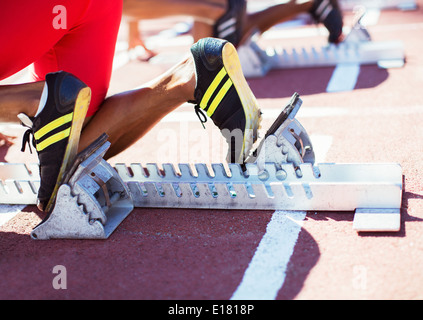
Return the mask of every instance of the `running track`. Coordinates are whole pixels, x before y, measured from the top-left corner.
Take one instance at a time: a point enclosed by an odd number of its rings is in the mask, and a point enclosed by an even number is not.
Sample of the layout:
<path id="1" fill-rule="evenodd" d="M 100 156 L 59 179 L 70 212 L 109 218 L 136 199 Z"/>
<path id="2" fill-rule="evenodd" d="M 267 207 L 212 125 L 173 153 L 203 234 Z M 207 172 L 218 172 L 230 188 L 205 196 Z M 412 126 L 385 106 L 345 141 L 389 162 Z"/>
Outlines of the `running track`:
<path id="1" fill-rule="evenodd" d="M 423 259 L 422 223 L 423 215 L 423 155 L 423 55 L 423 1 L 419 0 L 420 9 L 413 11 L 382 11 L 375 24 L 368 27 L 374 40 L 403 40 L 408 60 L 402 69 L 380 69 L 376 66 L 361 66 L 355 86 L 345 91 L 328 93 L 327 88 L 335 68 L 304 69 L 271 71 L 266 77 L 248 80 L 264 112 L 264 125 L 269 124 L 295 91 L 300 93 L 303 105 L 297 117 L 310 134 L 317 150 L 319 162 L 349 163 L 360 162 L 395 162 L 403 165 L 404 187 L 400 233 L 358 234 L 352 230 L 353 212 L 259 212 L 224 210 L 135 209 L 107 241 L 78 241 L 70 240 L 36 241 L 30 239 L 29 234 L 45 215 L 33 207 L 0 207 L 0 299 L 223 299 L 423 299 L 423 278 L 421 274 Z M 128 150 L 112 159 L 110 163 L 223 162 L 226 150 L 222 142 L 214 137 L 220 134 L 209 122 L 203 130 L 190 105 L 183 105 L 173 114 L 168 116 L 147 135 Z M 167 69 L 166 64 L 150 64 L 128 59 L 126 54 L 118 50 L 110 94 L 137 87 Z M 324 44 L 325 33 L 313 27 L 301 27 L 302 37 L 290 38 L 284 30 L 276 29 L 261 38 L 261 44 L 282 45 L 288 48 Z M 2 132 L 18 135 L 16 146 L 0 148 L 0 160 L 10 162 L 36 162 L 34 155 L 19 153 L 22 128 L 3 125 Z M 168 40 L 164 46 L 151 41 L 161 53 L 185 53 L 189 45 L 189 36 L 183 36 L 174 42 Z M 59 265 L 66 267 L 66 290 L 55 290 L 53 268 Z M 150 36 L 157 33 L 157 23 L 143 22 L 143 31 Z M 11 83 L 23 82 L 25 77 L 23 73 L 7 81 Z M 160 21 L 172 26 L 174 19 Z M 124 47 L 124 31 L 119 42 Z M 351 16 L 347 11 L 346 22 L 351 21 Z"/>

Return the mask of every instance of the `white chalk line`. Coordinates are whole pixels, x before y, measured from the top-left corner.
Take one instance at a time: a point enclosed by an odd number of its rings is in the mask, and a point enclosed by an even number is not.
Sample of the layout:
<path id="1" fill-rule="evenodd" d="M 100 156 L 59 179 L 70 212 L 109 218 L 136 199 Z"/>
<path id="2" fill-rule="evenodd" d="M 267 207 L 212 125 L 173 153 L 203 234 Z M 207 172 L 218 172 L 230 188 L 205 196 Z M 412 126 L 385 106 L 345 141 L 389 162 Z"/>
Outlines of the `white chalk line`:
<path id="1" fill-rule="evenodd" d="M 298 212 L 276 211 L 272 216 L 271 220 L 267 226 L 266 232 L 261 241 L 246 271 L 240 284 L 232 296 L 230 300 L 274 300 L 283 284 L 285 280 L 287 266 L 291 257 L 305 218 L 307 212 Z"/>
<path id="2" fill-rule="evenodd" d="M 0 227 L 1 227 L 13 218 L 23 210 L 26 206 L 24 205 L 0 205 Z"/>
<path id="3" fill-rule="evenodd" d="M 346 64 L 338 64 L 335 68 L 333 72 L 330 80 L 327 86 L 326 91 L 330 93 L 337 92 L 341 92 L 350 91 L 354 90 L 360 71 L 360 64 L 352 63 Z"/>
<path id="4" fill-rule="evenodd" d="M 274 300 L 284 283 L 288 264 L 293 253 L 306 215 L 306 211 L 275 211 L 272 216 L 271 220 L 267 226 L 265 234 L 260 242 L 252 259 L 244 274 L 240 284 L 232 295 L 231 300 Z M 316 154 L 316 163 L 323 162 L 332 143 L 332 137 L 320 135 L 312 135 L 310 138 L 313 144 L 313 148 L 321 153 Z"/>

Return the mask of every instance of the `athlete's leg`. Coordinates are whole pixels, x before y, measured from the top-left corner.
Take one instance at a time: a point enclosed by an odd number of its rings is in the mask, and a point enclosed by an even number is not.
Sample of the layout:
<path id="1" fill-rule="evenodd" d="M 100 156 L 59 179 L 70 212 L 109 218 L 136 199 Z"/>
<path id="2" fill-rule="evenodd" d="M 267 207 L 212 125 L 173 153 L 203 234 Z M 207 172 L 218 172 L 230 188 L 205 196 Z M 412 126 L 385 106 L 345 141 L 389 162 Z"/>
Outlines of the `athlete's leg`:
<path id="1" fill-rule="evenodd" d="M 106 96 L 110 81 L 116 42 L 122 14 L 122 3 L 118 0 L 91 0 L 82 17 L 78 24 L 72 28 L 43 56 L 34 63 L 34 80 L 43 80 L 46 74 L 60 70 L 66 71 L 76 76 L 90 87 L 92 92 L 92 97 L 87 116 L 90 117 L 96 112 Z"/>
<path id="2" fill-rule="evenodd" d="M 262 33 L 279 23 L 289 20 L 301 13 L 310 13 L 316 21 L 323 23 L 329 32 L 329 42 L 336 42 L 340 41 L 342 34 L 342 14 L 337 0 L 290 0 L 288 2 L 272 6 L 261 11 L 247 15 L 245 19 L 244 26 L 242 33 L 242 41 L 244 41 L 256 30 Z"/>
<path id="3" fill-rule="evenodd" d="M 20 85 L 8 85 L 0 86 L 0 122 L 18 123 L 19 121 L 17 115 L 20 113 L 24 113 L 34 115 L 37 109 L 44 84 L 44 82 L 39 82 L 35 83 L 31 83 Z M 0 146 L 4 145 L 9 146 L 13 145 L 16 137 L 13 137 L 0 133 Z"/>
<path id="4" fill-rule="evenodd" d="M 147 56 L 145 59 L 146 61 L 155 56 L 157 53 L 149 49 L 144 42 L 139 30 L 139 25 L 138 20 L 131 20 L 129 21 L 128 22 L 128 50 L 136 48 L 137 46 L 141 46 L 146 52 Z"/>
<path id="5" fill-rule="evenodd" d="M 92 11 L 98 14 L 98 21 L 91 20 L 75 27 L 66 36 L 62 36 L 55 40 L 57 44 L 49 50 L 49 46 L 39 52 L 48 52 L 35 62 L 35 77 L 42 79 L 47 73 L 63 69 L 72 73 L 89 85 L 94 92 L 96 88 L 102 87 L 103 89 L 93 96 L 95 109 L 90 109 L 93 115 L 101 103 L 101 109 L 95 116 L 81 135 L 79 151 L 87 146 L 103 132 L 107 132 L 110 136 L 114 149 L 122 150 L 145 133 L 166 114 L 182 103 L 192 98 L 194 87 L 189 90 L 190 94 L 186 95 L 184 88 L 193 78 L 193 70 L 187 71 L 189 65 L 188 61 L 176 67 L 161 77 L 151 82 L 141 89 L 120 94 L 103 101 L 110 77 L 114 49 L 114 45 L 109 45 L 103 50 L 104 46 L 97 47 L 96 40 L 100 41 L 106 37 L 115 42 L 116 34 L 104 34 L 106 23 L 101 10 L 107 9 L 106 1 L 99 3 L 101 8 Z M 22 112 L 33 118 L 37 110 L 44 85 L 44 81 L 21 85 L 7 86 L 0 87 L 0 120 L 5 121 L 17 121 L 16 115 Z M 118 25 L 119 19 L 114 19 L 106 21 Z M 139 128 L 138 123 L 142 123 L 144 128 L 135 131 L 130 129 Z M 31 62 L 31 58 L 26 58 L 27 63 L 20 66 L 22 67 Z M 10 71 L 11 75 L 20 68 Z M 107 55 L 107 62 L 101 59 Z M 12 58 L 3 61 L 13 61 Z M 90 30 L 94 30 L 91 35 Z M 38 31 L 43 34 L 42 30 Z"/>
<path id="6" fill-rule="evenodd" d="M 193 38 L 194 42 L 196 42 L 201 39 L 206 37 L 210 37 L 213 36 L 213 30 L 214 24 L 210 24 L 206 22 L 197 20 L 195 20 L 193 26 L 191 33 Z"/>
<path id="7" fill-rule="evenodd" d="M 230 145 L 231 161 L 242 162 L 256 138 L 260 115 L 255 98 L 242 74 L 241 66 L 234 48 L 226 41 L 213 38 L 207 38 L 199 41 L 191 49 L 192 54 L 167 72 L 148 83 L 141 88 L 112 96 L 105 100 L 100 109 L 86 126 L 81 137 L 80 148 L 86 147 L 103 132 L 108 133 L 111 147 L 106 155 L 106 159 L 119 153 L 127 148 L 143 136 L 166 115 L 183 103 L 187 101 L 195 103 L 197 114 L 202 113 L 201 108 L 209 116 L 222 132 L 236 132 L 237 137 L 241 138 L 239 148 L 235 149 Z"/>
<path id="8" fill-rule="evenodd" d="M 22 112 L 33 118 L 38 108 L 40 99 L 44 86 L 44 78 L 46 74 L 61 70 L 65 70 L 75 75 L 90 86 L 92 93 L 92 99 L 87 116 L 92 116 L 103 101 L 106 95 L 110 80 L 115 44 L 121 16 L 121 2 L 116 0 L 101 1 L 97 0 L 89 1 L 76 1 L 72 0 L 62 1 L 61 13 L 65 15 L 60 29 L 55 27 L 54 20 L 57 16 L 54 10 L 57 3 L 55 0 L 38 2 L 23 0 L 2 3 L 0 13 L 0 25 L 3 30 L 13 30 L 12 33 L 0 33 L 0 41 L 2 45 L 0 52 L 0 79 L 10 76 L 35 61 L 33 77 L 36 82 L 19 85 L 0 86 L 0 121 L 13 122 L 19 122 L 17 115 Z"/>
<path id="9" fill-rule="evenodd" d="M 3 1 L 0 5 L 0 31 L 0 41 L 1 45 L 0 56 L 0 80 L 10 76 L 26 67 L 44 55 L 72 28 L 76 25 L 88 6 L 86 1 L 74 1 L 70 0 L 62 1 L 63 7 L 57 7 L 57 1 L 52 0 L 42 1 L 14 0 L 16 1 Z M 31 116 L 35 115 L 44 85 L 44 81 L 20 85 L 14 85 L 0 86 L 0 121 L 13 122 L 18 122 L 17 114 L 23 112 Z M 54 24 L 59 14 L 64 14 L 67 20 L 58 21 Z M 64 7 L 66 8 L 66 12 L 60 11 Z"/>
<path id="10" fill-rule="evenodd" d="M 250 35 L 254 30 L 258 30 L 262 33 L 266 31 L 272 27 L 277 24 L 291 19 L 300 13 L 307 12 L 311 9 L 313 2 L 312 0 L 291 0 L 291 1 L 284 3 L 272 6 L 261 11 L 257 12 L 247 15 L 244 25 L 244 29 L 242 33 L 244 37 Z"/>
<path id="11" fill-rule="evenodd" d="M 20 70 L 36 59 L 34 70 L 35 80 L 47 80 L 24 85 L 4 86 L 0 88 L 0 119 L 11 122 L 20 113 L 19 118 L 28 128 L 23 139 L 23 147 L 33 144 L 37 151 L 40 163 L 40 175 L 41 181 L 38 196 L 40 209 L 49 211 L 54 203 L 57 190 L 67 169 L 72 163 L 78 149 L 81 131 L 91 96 L 91 90 L 82 82 L 67 72 L 54 72 L 63 69 L 70 71 L 91 85 L 94 95 L 91 112 L 94 113 L 106 95 L 111 73 L 115 43 L 121 15 L 121 3 L 116 0 L 103 1 L 97 0 L 85 1 L 65 0 L 61 2 L 60 8 L 56 8 L 57 1 L 48 0 L 39 2 L 19 0 L 0 5 L 0 12 L 10 15 L 11 19 L 1 19 L 1 30 L 11 30 L 11 33 L 1 32 L 0 41 L 7 46 L 2 48 L 0 78 L 6 77 Z M 56 14 L 62 14 L 57 21 Z M 22 11 L 25 16 L 19 16 Z"/>
<path id="12" fill-rule="evenodd" d="M 194 25 L 192 33 L 195 42 L 204 37 L 212 36 L 213 32 L 213 26 L 217 19 L 223 15 L 227 6 L 227 0 L 165 0 L 161 1 L 149 0 L 124 0 L 123 5 L 123 14 L 129 23 L 128 42 L 130 49 L 138 45 L 144 46 L 139 31 L 138 20 L 154 19 L 172 16 L 185 16 L 194 18 Z M 150 56 L 155 55 L 149 51 Z"/>
<path id="13" fill-rule="evenodd" d="M 226 0 L 164 0 L 160 1 L 154 0 L 124 0 L 123 5 L 123 15 L 139 20 L 146 19 L 155 19 L 170 16 L 189 16 L 199 20 L 213 24 L 215 20 L 219 18 L 225 11 L 226 5 Z"/>
<path id="14" fill-rule="evenodd" d="M 106 156 L 107 158 L 117 154 L 124 150 L 143 136 L 167 114 L 185 102 L 193 98 L 195 83 L 194 68 L 192 58 L 190 57 L 178 64 L 167 72 L 146 84 L 138 89 L 117 94 L 106 99 L 99 110 L 86 126 L 83 131 L 80 142 L 80 150 L 86 147 L 101 134 L 105 132 L 109 135 L 109 139 L 111 146 Z"/>
<path id="15" fill-rule="evenodd" d="M 0 5 L 0 39 L 1 46 L 0 55 L 0 79 L 4 79 L 21 70 L 41 57 L 50 49 L 72 28 L 77 24 L 84 13 L 86 9 L 88 1 L 77 1 L 67 0 L 61 1 L 59 7 L 57 1 L 52 0 L 40 1 L 15 0 L 13 1 L 2 1 Z"/>
<path id="16" fill-rule="evenodd" d="M 20 113 L 24 113 L 31 116 L 34 116 L 37 110 L 44 85 L 44 81 L 38 82 L 16 85 L 10 85 L 0 86 L 0 121 L 5 122 L 19 122 L 17 115 Z"/>

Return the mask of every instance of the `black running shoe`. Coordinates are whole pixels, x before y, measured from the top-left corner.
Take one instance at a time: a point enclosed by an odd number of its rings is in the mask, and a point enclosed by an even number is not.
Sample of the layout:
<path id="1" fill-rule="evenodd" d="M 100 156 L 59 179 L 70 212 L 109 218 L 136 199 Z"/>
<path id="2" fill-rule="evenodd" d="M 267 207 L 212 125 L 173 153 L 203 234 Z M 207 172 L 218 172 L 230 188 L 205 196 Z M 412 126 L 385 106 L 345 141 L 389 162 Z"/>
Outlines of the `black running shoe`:
<path id="1" fill-rule="evenodd" d="M 315 0 L 310 11 L 310 13 L 317 22 L 322 22 L 329 32 L 329 36 L 328 41 L 331 43 L 339 43 L 342 39 L 343 17 L 337 0 Z"/>
<path id="2" fill-rule="evenodd" d="M 69 73 L 61 71 L 62 72 L 51 73 L 46 75 L 47 98 L 43 109 L 36 117 L 29 117 L 23 113 L 18 116 L 21 120 L 24 126 L 29 127 L 23 138 L 22 152 L 24 151 L 27 143 L 31 149 L 30 142 L 30 135 L 33 136 L 32 143 L 38 152 L 40 171 L 40 187 L 38 193 L 38 206 L 40 210 L 49 212 L 53 207 L 58 189 L 68 168 L 72 163 L 77 153 L 80 135 L 90 100 L 91 96 L 91 91 L 84 83 Z"/>
<path id="3" fill-rule="evenodd" d="M 217 20 L 214 26 L 214 32 L 213 37 L 219 38 L 227 40 L 237 47 L 241 39 L 241 34 L 243 27 L 243 20 L 246 14 L 246 0 L 228 0 L 227 5 L 228 5 L 227 10 L 223 16 Z"/>
<path id="4" fill-rule="evenodd" d="M 261 113 L 256 99 L 244 77 L 235 47 L 227 41 L 214 38 L 206 38 L 200 40 L 192 46 L 191 51 L 194 58 L 196 69 L 196 86 L 194 94 L 195 100 L 189 102 L 196 104 L 195 110 L 202 123 L 208 121 L 202 110 L 210 117 L 225 137 L 229 145 L 227 161 L 231 163 L 243 163 L 249 154 L 253 144 L 256 140 L 261 119 Z"/>

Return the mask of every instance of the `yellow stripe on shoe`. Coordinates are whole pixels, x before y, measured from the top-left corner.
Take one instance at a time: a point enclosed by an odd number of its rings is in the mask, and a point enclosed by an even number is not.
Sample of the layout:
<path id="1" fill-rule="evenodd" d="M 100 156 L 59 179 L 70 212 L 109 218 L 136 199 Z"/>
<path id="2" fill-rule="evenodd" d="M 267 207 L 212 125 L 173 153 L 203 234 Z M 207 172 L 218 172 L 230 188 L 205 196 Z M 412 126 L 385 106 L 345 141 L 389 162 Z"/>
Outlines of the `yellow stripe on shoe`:
<path id="1" fill-rule="evenodd" d="M 205 110 L 211 97 L 221 82 L 224 77 L 225 77 L 227 73 L 224 67 L 223 67 L 216 76 L 206 91 L 200 103 L 200 107 Z"/>
<path id="2" fill-rule="evenodd" d="M 72 121 L 73 117 L 73 112 L 56 119 L 43 127 L 41 129 L 34 133 L 34 139 L 39 140 L 47 134 L 60 127 Z M 71 127 L 61 131 L 53 135 L 38 143 L 37 142 L 36 148 L 39 152 L 51 145 L 66 138 L 70 135 Z"/>
<path id="3" fill-rule="evenodd" d="M 229 78 L 222 87 L 211 104 L 208 110 L 207 109 L 207 114 L 210 118 L 211 117 L 222 100 L 225 96 L 228 91 L 232 85 L 233 84 L 231 79 Z"/>
<path id="4" fill-rule="evenodd" d="M 38 140 L 42 138 L 43 136 L 57 128 L 67 123 L 72 121 L 73 116 L 73 112 L 56 119 L 56 120 L 49 123 L 36 132 L 34 134 L 35 139 Z"/>
<path id="5" fill-rule="evenodd" d="M 36 148 L 39 152 L 43 150 L 53 144 L 62 140 L 66 138 L 70 135 L 70 132 L 71 128 L 69 128 L 55 134 L 41 142 L 37 144 Z"/>

